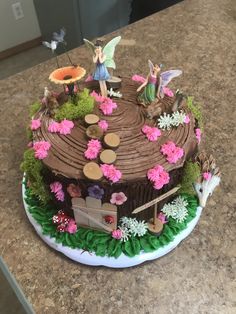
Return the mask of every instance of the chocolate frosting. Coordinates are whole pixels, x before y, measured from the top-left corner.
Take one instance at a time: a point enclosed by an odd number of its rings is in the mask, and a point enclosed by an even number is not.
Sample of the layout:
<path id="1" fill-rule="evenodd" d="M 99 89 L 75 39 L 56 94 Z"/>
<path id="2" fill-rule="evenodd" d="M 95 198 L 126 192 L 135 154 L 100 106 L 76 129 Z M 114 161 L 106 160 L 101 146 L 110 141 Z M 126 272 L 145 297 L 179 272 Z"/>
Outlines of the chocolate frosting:
<path id="1" fill-rule="evenodd" d="M 138 105 L 136 99 L 137 95 L 136 90 L 138 85 L 129 78 L 123 78 L 121 90 L 122 98 L 115 100 L 118 107 L 113 112 L 111 116 L 104 116 L 95 104 L 94 113 L 98 114 L 101 120 L 105 119 L 109 125 L 108 132 L 112 132 L 117 133 L 120 137 L 121 141 L 120 145 L 116 151 L 117 157 L 115 165 L 122 173 L 122 177 L 119 183 L 126 183 L 146 178 L 147 171 L 157 164 L 161 165 L 169 172 L 175 169 L 182 167 L 186 159 L 191 156 L 197 145 L 197 142 L 194 133 L 194 118 L 190 115 L 190 123 L 179 126 L 168 131 L 162 131 L 161 137 L 155 142 L 149 142 L 141 130 L 142 126 L 146 124 L 153 126 L 155 121 L 147 119 L 145 110 L 142 106 Z M 41 128 L 34 132 L 34 141 L 42 140 L 49 141 L 51 145 L 48 155 L 43 161 L 46 166 L 51 169 L 54 174 L 73 179 L 85 179 L 82 171 L 83 167 L 88 161 L 84 156 L 84 151 L 86 150 L 88 139 L 85 134 L 86 128 L 83 122 L 76 121 L 75 126 L 72 130 L 71 134 L 65 136 L 57 133 L 51 133 L 47 130 L 52 119 L 44 113 L 41 118 Z M 160 146 L 169 140 L 173 141 L 178 146 L 183 148 L 185 153 L 183 158 L 175 164 L 169 164 L 160 152 Z M 165 97 L 161 100 L 167 107 L 171 107 L 176 98 Z M 107 179 L 103 179 L 104 183 Z"/>

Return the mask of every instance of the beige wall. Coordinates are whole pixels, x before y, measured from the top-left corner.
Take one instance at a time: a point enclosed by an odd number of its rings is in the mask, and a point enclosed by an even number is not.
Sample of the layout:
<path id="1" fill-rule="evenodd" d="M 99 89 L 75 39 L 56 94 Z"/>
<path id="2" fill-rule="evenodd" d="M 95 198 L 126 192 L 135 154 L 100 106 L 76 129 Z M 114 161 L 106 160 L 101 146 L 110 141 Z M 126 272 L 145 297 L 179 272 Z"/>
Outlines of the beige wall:
<path id="1" fill-rule="evenodd" d="M 33 2 L 33 0 L 0 0 L 0 51 L 3 51 L 7 49 L 28 41 L 35 38 L 39 37 L 41 35 L 36 14 Z M 15 20 L 12 9 L 11 5 L 16 2 L 21 2 L 22 7 L 24 14 L 24 18 L 17 20 Z"/>

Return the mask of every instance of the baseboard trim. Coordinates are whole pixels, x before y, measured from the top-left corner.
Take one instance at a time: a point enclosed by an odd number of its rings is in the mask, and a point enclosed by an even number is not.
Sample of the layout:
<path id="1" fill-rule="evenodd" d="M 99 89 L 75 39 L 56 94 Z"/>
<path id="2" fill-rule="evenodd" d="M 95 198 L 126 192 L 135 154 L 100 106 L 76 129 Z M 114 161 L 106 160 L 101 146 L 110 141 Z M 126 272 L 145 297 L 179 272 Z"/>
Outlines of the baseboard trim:
<path id="1" fill-rule="evenodd" d="M 16 46 L 10 48 L 6 50 L 0 52 L 0 60 L 4 59 L 19 53 L 25 50 L 38 46 L 42 43 L 42 36 L 41 36 L 39 37 L 38 37 L 29 41 L 22 43 Z"/>

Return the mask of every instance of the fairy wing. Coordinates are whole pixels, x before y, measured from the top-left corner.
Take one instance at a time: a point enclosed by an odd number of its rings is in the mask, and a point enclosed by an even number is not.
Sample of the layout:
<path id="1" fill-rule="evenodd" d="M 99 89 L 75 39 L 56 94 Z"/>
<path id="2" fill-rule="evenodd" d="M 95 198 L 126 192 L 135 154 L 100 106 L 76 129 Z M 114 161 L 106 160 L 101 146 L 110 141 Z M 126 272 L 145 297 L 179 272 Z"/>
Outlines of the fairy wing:
<path id="1" fill-rule="evenodd" d="M 148 60 L 148 62 L 149 68 L 151 73 L 153 73 L 154 66 L 152 62 L 150 61 L 152 60 Z"/>
<path id="2" fill-rule="evenodd" d="M 95 49 L 95 45 L 90 41 L 84 38 L 83 40 L 86 46 L 86 47 L 90 49 L 93 55 L 94 55 Z"/>
<path id="3" fill-rule="evenodd" d="M 49 42 L 45 41 L 43 41 L 42 44 L 46 47 L 50 49 L 51 49 L 51 44 Z"/>
<path id="4" fill-rule="evenodd" d="M 181 75 L 182 73 L 182 71 L 180 70 L 168 70 L 170 71 L 166 71 L 160 74 L 162 83 L 161 82 L 162 87 L 163 87 L 167 86 L 172 79 Z"/>
<path id="5" fill-rule="evenodd" d="M 167 86 L 172 79 L 181 75 L 182 73 L 182 71 L 180 70 L 168 70 L 170 71 L 166 71 L 160 74 L 161 79 L 160 94 L 161 98 L 165 97 L 164 96 L 164 92 L 163 87 Z"/>
<path id="6" fill-rule="evenodd" d="M 53 40 L 52 39 L 51 43 L 50 43 L 46 41 L 44 41 L 42 42 L 44 46 L 52 50 L 53 53 L 57 48 L 57 46 L 58 42 Z"/>
<path id="7" fill-rule="evenodd" d="M 56 33 L 58 32 L 54 32 L 53 34 L 53 38 L 54 40 L 59 42 L 61 43 L 65 42 L 64 40 L 65 34 L 66 36 L 66 32 L 65 28 L 61 28 L 60 31 L 61 32 Z"/>
<path id="8" fill-rule="evenodd" d="M 105 62 L 105 66 L 111 68 L 115 69 L 116 67 L 116 65 L 113 59 L 116 46 L 120 41 L 121 40 L 121 36 L 117 36 L 107 43 L 103 49 L 103 53 L 105 54 L 106 58 Z"/>

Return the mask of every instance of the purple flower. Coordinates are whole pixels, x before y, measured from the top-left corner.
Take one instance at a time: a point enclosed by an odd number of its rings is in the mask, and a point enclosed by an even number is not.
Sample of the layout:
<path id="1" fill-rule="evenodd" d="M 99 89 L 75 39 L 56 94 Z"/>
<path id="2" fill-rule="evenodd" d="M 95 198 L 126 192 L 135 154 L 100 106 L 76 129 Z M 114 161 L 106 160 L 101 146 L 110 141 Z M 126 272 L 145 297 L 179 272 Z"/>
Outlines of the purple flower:
<path id="1" fill-rule="evenodd" d="M 97 185 L 92 185 L 94 186 L 91 186 L 88 188 L 88 192 L 90 197 L 93 197 L 97 199 L 102 199 L 102 198 L 104 194 L 104 190 Z"/>

